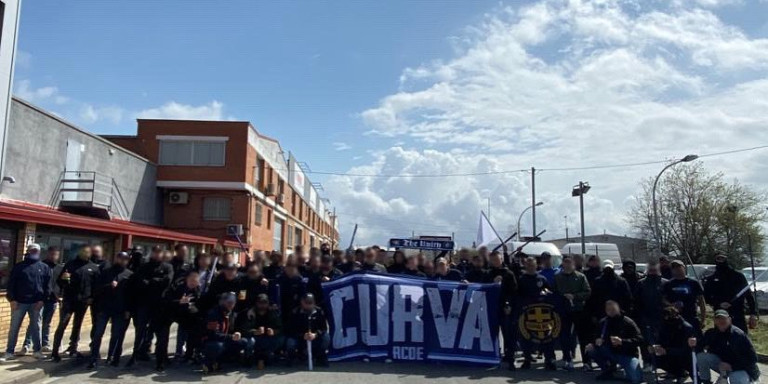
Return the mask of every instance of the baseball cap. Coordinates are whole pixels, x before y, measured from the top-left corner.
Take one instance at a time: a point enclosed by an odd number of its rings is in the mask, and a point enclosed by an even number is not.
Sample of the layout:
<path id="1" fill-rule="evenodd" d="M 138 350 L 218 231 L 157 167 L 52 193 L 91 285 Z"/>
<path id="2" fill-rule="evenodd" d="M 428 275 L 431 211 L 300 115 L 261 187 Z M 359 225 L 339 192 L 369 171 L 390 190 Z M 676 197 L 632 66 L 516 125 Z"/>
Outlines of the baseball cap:
<path id="1" fill-rule="evenodd" d="M 615 267 L 615 265 L 613 261 L 608 259 L 603 261 L 603 268 L 609 268 L 614 269 Z"/>
<path id="2" fill-rule="evenodd" d="M 236 294 L 233 292 L 225 292 L 227 293 L 222 293 L 220 296 L 220 302 L 223 303 L 227 303 L 227 302 L 231 303 L 235 303 L 237 301 L 236 298 Z"/>
<path id="3" fill-rule="evenodd" d="M 685 267 L 685 265 L 682 261 L 678 260 L 675 260 L 670 263 L 670 264 L 672 267 L 676 266 Z"/>
<path id="4" fill-rule="evenodd" d="M 130 258 L 130 254 L 126 252 L 120 252 L 116 255 L 117 257 L 118 258 Z"/>
<path id="5" fill-rule="evenodd" d="M 721 318 L 726 317 L 730 318 L 730 314 L 725 310 L 723 309 L 719 309 L 714 312 L 714 318 Z"/>
<path id="6" fill-rule="evenodd" d="M 261 303 L 265 302 L 268 303 L 269 301 L 269 299 L 267 295 L 262 293 L 262 294 L 257 295 L 256 300 L 257 303 Z"/>
<path id="7" fill-rule="evenodd" d="M 27 252 L 36 251 L 40 251 L 41 249 L 40 245 L 36 243 L 30 243 L 27 247 Z"/>

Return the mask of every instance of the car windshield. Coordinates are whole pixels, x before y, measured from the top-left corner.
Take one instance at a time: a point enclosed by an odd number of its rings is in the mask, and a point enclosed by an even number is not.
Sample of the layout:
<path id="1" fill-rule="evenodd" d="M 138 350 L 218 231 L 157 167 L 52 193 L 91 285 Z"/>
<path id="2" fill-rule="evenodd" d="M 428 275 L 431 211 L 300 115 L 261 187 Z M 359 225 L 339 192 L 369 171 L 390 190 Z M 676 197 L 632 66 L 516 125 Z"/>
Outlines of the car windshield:
<path id="1" fill-rule="evenodd" d="M 757 282 L 761 283 L 766 282 L 768 282 L 768 272 L 766 272 L 766 269 L 756 269 L 755 272 L 755 277 L 757 277 Z M 751 269 L 748 268 L 741 271 L 746 276 L 747 280 L 751 282 L 752 280 L 752 273 Z"/>

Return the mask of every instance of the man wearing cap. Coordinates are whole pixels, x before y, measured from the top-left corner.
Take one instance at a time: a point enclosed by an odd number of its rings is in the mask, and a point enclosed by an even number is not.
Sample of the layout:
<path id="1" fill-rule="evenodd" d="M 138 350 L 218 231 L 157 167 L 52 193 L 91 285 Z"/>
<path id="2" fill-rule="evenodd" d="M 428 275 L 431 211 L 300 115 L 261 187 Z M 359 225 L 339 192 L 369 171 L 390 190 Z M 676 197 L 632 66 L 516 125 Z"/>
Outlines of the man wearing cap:
<path id="1" fill-rule="evenodd" d="M 190 271 L 180 284 L 173 285 L 166 290 L 163 296 L 162 306 L 155 318 L 153 325 L 153 329 L 157 336 L 156 351 L 156 370 L 160 372 L 164 371 L 165 367 L 169 362 L 168 353 L 168 348 L 170 333 L 170 327 L 175 321 L 181 329 L 189 330 L 196 322 L 199 311 L 197 304 L 200 297 L 200 275 L 195 271 Z M 188 349 L 191 349 L 188 344 Z"/>
<path id="2" fill-rule="evenodd" d="M 699 377 L 702 384 L 711 384 L 711 370 L 719 372 L 721 377 L 725 376 L 730 384 L 748 384 L 752 382 L 758 382 L 760 371 L 757 365 L 757 357 L 754 347 L 745 332 L 732 325 L 731 317 L 726 310 L 718 309 L 714 315 L 714 327 L 706 332 L 702 338 L 696 339 L 691 339 L 690 346 L 698 348 L 697 363 Z"/>
<path id="3" fill-rule="evenodd" d="M 248 340 L 242 338 L 242 334 L 235 329 L 237 314 L 233 311 L 236 304 L 236 294 L 233 292 L 228 292 L 220 295 L 219 304 L 208 312 L 205 323 L 206 332 L 203 338 L 204 352 L 204 356 L 205 360 L 203 368 L 203 373 L 209 373 L 218 369 L 220 363 L 226 358 L 231 358 L 238 359 L 241 352 L 253 349 Z"/>
<path id="4" fill-rule="evenodd" d="M 255 300 L 255 306 L 250 309 L 246 312 L 238 315 L 238 321 L 236 325 L 236 330 L 242 334 L 244 338 L 248 339 L 253 348 L 257 364 L 257 368 L 260 370 L 264 368 L 265 361 L 271 361 L 274 357 L 274 352 L 283 346 L 284 342 L 282 331 L 282 323 L 279 314 L 274 310 L 270 308 L 269 297 L 265 294 L 259 294 Z"/>
<path id="5" fill-rule="evenodd" d="M 312 354 L 318 365 L 323 366 L 328 366 L 327 354 L 326 352 L 330 343 L 330 338 L 328 334 L 328 328 L 326 316 L 321 308 L 316 306 L 315 299 L 311 293 L 307 293 L 302 297 L 300 306 L 294 309 L 291 313 L 290 321 L 287 333 L 286 348 L 290 364 L 296 358 L 298 352 L 306 352 L 308 340 L 312 348 Z"/>
<path id="6" fill-rule="evenodd" d="M 702 329 L 706 315 L 706 306 L 703 294 L 704 290 L 699 282 L 686 276 L 686 266 L 679 260 L 675 260 L 670 263 L 671 269 L 672 277 L 662 288 L 663 295 L 666 306 L 672 305 L 678 308 L 683 318 L 698 330 Z M 697 305 L 699 310 L 699 315 L 697 318 Z"/>
<path id="7" fill-rule="evenodd" d="M 607 259 L 602 262 L 603 267 L 602 274 L 595 280 L 592 293 L 596 298 L 595 307 L 602 316 L 602 311 L 605 307 L 605 303 L 611 300 L 616 302 L 624 313 L 629 313 L 632 305 L 632 294 L 626 280 L 615 273 L 615 265 L 612 260 Z"/>
<path id="8" fill-rule="evenodd" d="M 129 316 L 126 301 L 130 279 L 133 272 L 127 268 L 131 256 L 125 252 L 119 252 L 115 258 L 114 263 L 100 273 L 94 288 L 94 302 L 100 304 L 92 306 L 92 310 L 98 308 L 94 316 L 95 320 L 92 331 L 91 350 L 91 360 L 87 369 L 94 369 L 100 361 L 100 346 L 109 321 L 111 325 L 109 348 L 107 352 L 107 362 L 113 366 L 118 366 L 122 351 L 122 344 L 129 320 Z"/>
<path id="9" fill-rule="evenodd" d="M 757 326 L 757 309 L 755 298 L 751 289 L 743 289 L 749 286 L 746 277 L 741 273 L 733 268 L 729 265 L 726 254 L 718 253 L 715 257 L 715 272 L 704 280 L 703 286 L 704 290 L 705 301 L 715 309 L 725 309 L 731 316 L 733 325 L 747 333 L 749 328 Z M 750 317 L 748 325 L 745 319 L 745 308 Z"/>
<path id="10" fill-rule="evenodd" d="M 34 356 L 39 359 L 43 357 L 41 350 L 40 329 L 41 325 L 41 311 L 45 300 L 50 294 L 50 288 L 51 270 L 46 264 L 40 261 L 40 245 L 31 243 L 27 248 L 27 252 L 23 261 L 14 266 L 10 275 L 5 298 L 10 302 L 11 312 L 11 321 L 5 355 L 0 356 L 0 362 L 15 359 L 14 350 L 22 323 L 25 316 L 29 316 L 31 338 L 33 345 Z"/>
<path id="11" fill-rule="evenodd" d="M 689 345 L 689 340 L 696 337 L 697 331 L 693 326 L 684 320 L 675 306 L 670 306 L 663 309 L 663 321 L 659 331 L 658 338 L 651 342 L 647 343 L 646 348 L 649 354 L 649 359 L 655 360 L 655 366 L 665 371 L 671 376 L 676 379 L 678 383 L 683 383 L 686 378 L 686 372 L 693 374 L 692 366 L 691 349 Z M 643 361 L 647 364 L 650 361 Z"/>
<path id="12" fill-rule="evenodd" d="M 60 251 L 58 247 L 50 245 L 46 251 L 46 256 L 43 262 L 51 269 L 51 278 L 49 281 L 49 296 L 45 299 L 41 313 L 42 322 L 41 331 L 41 335 L 42 353 L 51 352 L 50 341 L 50 326 L 58 305 L 60 294 L 60 290 L 56 284 L 56 277 L 60 274 L 63 269 L 63 265 L 60 261 Z M 26 354 L 28 351 L 34 349 L 31 338 L 33 333 L 31 323 L 27 328 L 22 354 Z"/>
<path id="13" fill-rule="evenodd" d="M 81 248 L 76 258 L 66 263 L 62 272 L 57 279 L 57 283 L 62 291 L 62 303 L 59 322 L 55 333 L 51 357 L 54 362 L 61 361 L 59 351 L 66 328 L 74 316 L 68 351 L 71 357 L 79 355 L 77 348 L 80 336 L 81 325 L 88 307 L 92 302 L 94 287 L 99 274 L 98 266 L 91 261 L 91 248 L 86 246 Z"/>

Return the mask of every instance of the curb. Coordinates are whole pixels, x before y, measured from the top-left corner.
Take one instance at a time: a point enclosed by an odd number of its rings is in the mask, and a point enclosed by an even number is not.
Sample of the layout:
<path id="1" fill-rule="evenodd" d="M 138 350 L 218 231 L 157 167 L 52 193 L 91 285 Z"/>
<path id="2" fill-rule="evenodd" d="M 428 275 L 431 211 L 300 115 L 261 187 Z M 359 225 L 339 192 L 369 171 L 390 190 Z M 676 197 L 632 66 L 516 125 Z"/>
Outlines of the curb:
<path id="1" fill-rule="evenodd" d="M 4 384 L 32 384 L 51 377 L 65 376 L 64 374 L 75 370 L 80 367 L 84 367 L 88 360 L 87 355 L 86 358 L 70 358 L 58 363 L 54 363 L 49 360 L 42 361 L 43 366 L 30 370 L 29 374 L 24 375 L 4 381 L 1 374 L 0 379 Z M 127 361 L 126 357 L 129 357 L 133 352 L 133 339 L 126 337 L 124 342 L 123 355 L 123 362 Z M 176 336 L 175 327 L 174 327 L 169 338 L 169 351 L 175 344 Z M 105 337 L 102 342 L 108 344 L 109 338 Z M 87 329 L 82 332 L 87 334 Z M 98 370 L 92 371 L 97 372 Z"/>

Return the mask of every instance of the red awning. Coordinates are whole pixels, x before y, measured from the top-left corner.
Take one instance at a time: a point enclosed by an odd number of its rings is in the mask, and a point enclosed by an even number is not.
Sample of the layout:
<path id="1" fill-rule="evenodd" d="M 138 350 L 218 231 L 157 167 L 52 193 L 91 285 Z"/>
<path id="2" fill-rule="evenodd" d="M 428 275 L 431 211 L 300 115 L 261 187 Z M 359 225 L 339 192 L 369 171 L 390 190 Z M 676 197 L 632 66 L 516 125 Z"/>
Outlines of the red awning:
<path id="1" fill-rule="evenodd" d="M 218 243 L 218 239 L 183 233 L 117 219 L 107 220 L 73 214 L 50 208 L 20 202 L 3 200 L 0 204 L 0 219 L 33 223 L 122 235 L 128 235 L 182 242 L 214 245 Z"/>

